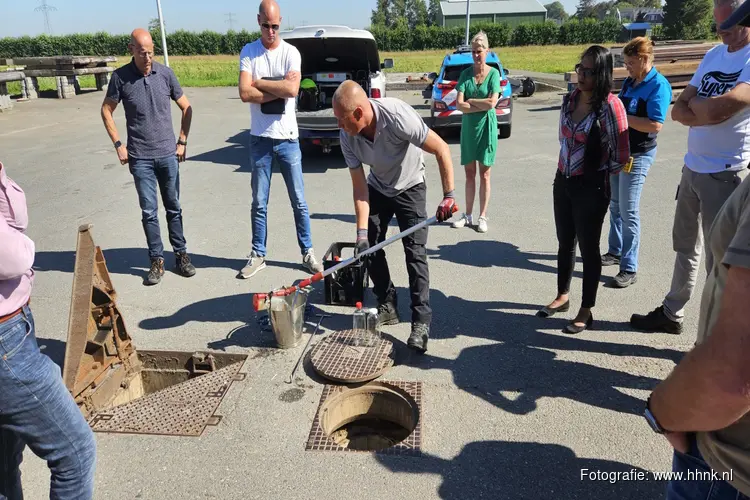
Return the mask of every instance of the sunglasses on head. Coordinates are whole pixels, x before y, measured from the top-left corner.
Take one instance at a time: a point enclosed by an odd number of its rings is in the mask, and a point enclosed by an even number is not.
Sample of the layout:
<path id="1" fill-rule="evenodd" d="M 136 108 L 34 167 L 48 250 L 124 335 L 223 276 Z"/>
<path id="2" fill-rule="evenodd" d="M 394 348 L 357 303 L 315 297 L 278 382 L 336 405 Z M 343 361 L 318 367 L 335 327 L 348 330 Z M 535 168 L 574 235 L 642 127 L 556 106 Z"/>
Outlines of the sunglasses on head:
<path id="1" fill-rule="evenodd" d="M 280 27 L 280 25 L 278 24 L 271 24 L 267 22 L 263 22 L 265 23 L 262 23 L 262 27 L 268 30 L 273 29 L 274 31 L 278 31 Z"/>

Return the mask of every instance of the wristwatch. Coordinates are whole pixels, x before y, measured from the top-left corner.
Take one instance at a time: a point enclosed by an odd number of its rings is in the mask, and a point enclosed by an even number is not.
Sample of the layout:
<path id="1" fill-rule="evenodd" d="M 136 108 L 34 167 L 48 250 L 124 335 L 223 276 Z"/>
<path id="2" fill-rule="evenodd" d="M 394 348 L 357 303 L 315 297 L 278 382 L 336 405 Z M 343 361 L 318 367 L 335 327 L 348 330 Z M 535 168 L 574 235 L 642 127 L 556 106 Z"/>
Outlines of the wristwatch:
<path id="1" fill-rule="evenodd" d="M 665 431 L 651 411 L 650 408 L 650 404 L 651 396 L 647 399 L 646 406 L 644 412 L 644 416 L 651 427 L 653 431 L 659 434 L 663 434 Z"/>
<path id="2" fill-rule="evenodd" d="M 177 143 L 178 145 L 182 145 L 186 146 L 187 145 L 187 141 L 186 140 L 184 141 L 180 139 L 178 139 Z"/>
<path id="3" fill-rule="evenodd" d="M 120 140 L 119 140 L 114 143 L 114 147 L 117 149 L 122 146 L 122 144 Z"/>

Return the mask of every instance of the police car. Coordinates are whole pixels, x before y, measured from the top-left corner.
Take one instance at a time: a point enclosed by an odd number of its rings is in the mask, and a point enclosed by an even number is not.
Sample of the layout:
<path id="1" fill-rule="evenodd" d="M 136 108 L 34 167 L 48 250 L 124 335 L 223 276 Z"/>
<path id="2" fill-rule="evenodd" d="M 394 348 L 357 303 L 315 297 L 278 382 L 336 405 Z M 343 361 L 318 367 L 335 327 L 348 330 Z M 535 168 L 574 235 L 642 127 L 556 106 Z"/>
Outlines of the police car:
<path id="1" fill-rule="evenodd" d="M 472 50 L 471 46 L 459 46 L 455 51 L 444 58 L 439 73 L 431 73 L 430 78 L 433 82 L 425 92 L 425 97 L 431 98 L 430 119 L 430 126 L 434 129 L 461 126 L 462 120 L 462 112 L 457 109 L 457 92 L 455 88 L 462 72 L 473 65 Z M 500 89 L 500 95 L 495 110 L 497 117 L 499 138 L 510 138 L 513 104 L 511 84 L 507 77 L 508 73 L 503 67 L 498 56 L 494 51 L 487 52 L 486 64 L 498 70 L 501 76 Z"/>

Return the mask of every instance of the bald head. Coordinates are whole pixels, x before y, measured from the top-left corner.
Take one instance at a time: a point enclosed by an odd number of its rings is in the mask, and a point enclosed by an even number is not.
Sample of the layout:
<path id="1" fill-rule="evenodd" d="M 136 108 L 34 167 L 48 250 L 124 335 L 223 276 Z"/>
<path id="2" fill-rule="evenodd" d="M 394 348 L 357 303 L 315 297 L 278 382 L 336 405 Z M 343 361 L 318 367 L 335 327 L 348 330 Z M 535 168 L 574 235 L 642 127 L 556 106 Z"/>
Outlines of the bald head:
<path id="1" fill-rule="evenodd" d="M 154 54 L 154 44 L 150 33 L 146 30 L 142 28 L 137 28 L 131 34 L 131 39 L 129 45 L 129 50 L 135 61 L 137 68 L 145 75 L 150 74 L 152 67 L 152 62 Z"/>
<path id="2" fill-rule="evenodd" d="M 258 14 L 267 18 L 273 18 L 279 15 L 280 9 L 278 3 L 274 0 L 262 0 L 259 7 Z"/>
<path id="3" fill-rule="evenodd" d="M 136 28 L 131 34 L 131 39 L 130 43 L 134 45 L 141 46 L 145 46 L 153 43 L 151 35 L 148 31 L 142 28 Z"/>
<path id="4" fill-rule="evenodd" d="M 334 106 L 338 106 L 344 112 L 351 112 L 358 107 L 363 106 L 367 103 L 368 99 L 367 95 L 362 87 L 356 82 L 352 80 L 346 80 L 339 85 L 333 96 L 333 102 Z"/>

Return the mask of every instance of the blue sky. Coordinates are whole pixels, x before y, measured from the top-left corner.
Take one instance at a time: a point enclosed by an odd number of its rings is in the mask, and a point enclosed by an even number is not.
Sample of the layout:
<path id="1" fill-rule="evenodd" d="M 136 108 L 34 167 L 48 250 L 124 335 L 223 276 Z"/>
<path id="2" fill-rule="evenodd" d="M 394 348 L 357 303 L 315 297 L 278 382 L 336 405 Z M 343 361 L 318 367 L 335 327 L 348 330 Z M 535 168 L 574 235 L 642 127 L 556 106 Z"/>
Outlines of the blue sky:
<path id="1" fill-rule="evenodd" d="M 53 34 L 99 31 L 114 33 L 128 33 L 138 26 L 146 27 L 150 19 L 157 17 L 156 0 L 46 0 L 58 10 L 50 12 L 50 22 Z M 229 28 L 228 14 L 233 13 L 235 31 L 245 28 L 251 31 L 258 28 L 256 19 L 258 0 L 162 0 L 162 8 L 168 32 L 180 29 L 195 31 L 205 29 L 224 32 Z M 281 7 L 284 27 L 305 24 L 341 24 L 356 28 L 363 28 L 368 25 L 371 11 L 375 6 L 377 0 L 278 0 Z M 44 18 L 42 12 L 34 12 L 35 8 L 41 4 L 41 0 L 0 0 L 1 7 L 0 28 L 0 38 L 7 36 L 37 35 L 44 32 Z M 568 12 L 574 12 L 576 0 L 561 0 Z M 346 13 L 340 7 L 345 4 L 351 11 Z M 545 3 L 552 0 L 540 0 Z"/>
<path id="2" fill-rule="evenodd" d="M 53 6 L 58 10 L 50 12 L 50 22 L 53 34 L 99 31 L 114 33 L 128 33 L 138 26 L 146 27 L 150 19 L 157 17 L 156 0 L 46 0 L 49 5 Z M 206 29 L 223 32 L 229 29 L 228 13 L 234 13 L 234 30 L 245 28 L 251 31 L 258 28 L 256 17 L 260 0 L 161 0 L 167 32 L 178 29 L 197 30 Z M 357 0 L 345 2 L 351 12 L 345 13 L 341 10 L 342 0 L 277 0 L 281 7 L 283 26 L 307 24 L 342 24 L 357 28 L 364 28 L 369 24 L 370 12 L 375 7 L 376 0 Z M 44 32 L 44 18 L 42 12 L 34 12 L 35 8 L 41 4 L 40 0 L 0 0 L 0 38 L 7 36 L 37 35 Z"/>

